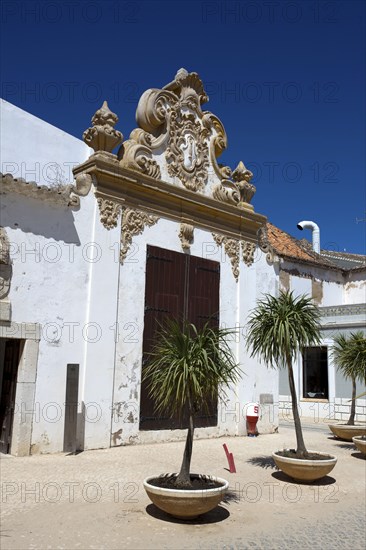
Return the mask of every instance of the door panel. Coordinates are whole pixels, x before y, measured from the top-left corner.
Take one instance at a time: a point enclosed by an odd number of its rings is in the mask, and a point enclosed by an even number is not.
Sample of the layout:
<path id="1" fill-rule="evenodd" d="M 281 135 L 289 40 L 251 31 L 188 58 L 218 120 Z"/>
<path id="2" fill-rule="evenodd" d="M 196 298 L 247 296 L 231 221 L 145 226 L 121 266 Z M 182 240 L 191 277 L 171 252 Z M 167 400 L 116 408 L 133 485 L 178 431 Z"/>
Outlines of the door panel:
<path id="1" fill-rule="evenodd" d="M 145 309 L 143 344 L 143 370 L 147 363 L 152 341 L 159 324 L 163 323 L 166 318 L 181 319 L 186 319 L 200 328 L 207 320 L 211 320 L 212 326 L 219 326 L 219 291 L 220 267 L 218 263 L 184 254 L 148 246 L 146 272 Z M 188 426 L 188 415 L 184 414 L 183 419 L 157 416 L 154 410 L 154 403 L 149 396 L 146 383 L 142 381 L 141 390 L 140 413 L 140 430 L 184 428 Z M 196 427 L 217 425 L 217 398 L 210 403 L 207 410 L 198 411 Z"/>
<path id="2" fill-rule="evenodd" d="M 159 325 L 163 323 L 166 318 L 178 318 L 182 315 L 184 308 L 184 294 L 183 290 L 185 279 L 185 257 L 176 257 L 176 253 L 148 245 L 147 253 L 145 299 L 145 308 L 143 342 L 143 357 L 142 370 L 147 363 L 148 354 L 151 350 L 153 338 Z M 142 381 L 141 388 L 140 413 L 140 430 L 177 428 L 179 424 L 177 419 L 171 419 L 167 417 L 157 417 L 154 408 L 154 404 L 149 395 L 146 382 Z"/>

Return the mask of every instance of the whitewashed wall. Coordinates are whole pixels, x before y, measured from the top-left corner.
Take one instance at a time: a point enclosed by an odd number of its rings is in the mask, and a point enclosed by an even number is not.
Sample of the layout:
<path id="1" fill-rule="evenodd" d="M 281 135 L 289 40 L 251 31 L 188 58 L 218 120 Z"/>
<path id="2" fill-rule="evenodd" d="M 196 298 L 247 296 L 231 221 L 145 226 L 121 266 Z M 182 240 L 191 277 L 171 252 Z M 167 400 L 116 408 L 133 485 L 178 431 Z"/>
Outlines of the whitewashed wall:
<path id="1" fill-rule="evenodd" d="M 12 307 L 12 321 L 21 326 L 38 323 L 41 327 L 35 401 L 31 444 L 33 453 L 49 453 L 63 450 L 65 410 L 66 370 L 68 363 L 80 364 L 79 389 L 79 445 L 86 449 L 144 441 L 182 437 L 182 432 L 138 432 L 144 302 L 146 245 L 150 244 L 181 252 L 178 223 L 162 220 L 136 237 L 124 265 L 119 264 L 120 226 L 109 231 L 102 226 L 95 197 L 92 190 L 81 202 L 80 208 L 73 209 L 14 193 L 8 193 L 2 196 L 2 223 L 10 239 L 13 273 L 9 297 Z M 71 167 L 86 161 L 91 150 L 82 142 L 6 102 L 2 102 L 2 172 L 50 187 L 72 182 Z M 257 293 L 257 273 L 255 265 L 249 268 L 241 262 L 239 283 L 233 276 L 230 260 L 207 232 L 195 229 L 195 238 L 191 250 L 192 255 L 221 262 L 220 299 L 220 322 L 226 326 L 244 326 L 247 314 L 255 304 Z M 277 377 L 275 372 L 269 374 L 266 367 L 248 358 L 242 333 L 231 345 L 246 374 L 237 387 L 228 392 L 228 401 L 220 407 L 218 427 L 197 430 L 199 436 L 246 434 L 245 403 L 259 400 L 261 394 L 272 394 L 277 402 Z M 275 406 L 266 404 L 259 426 L 260 432 L 273 431 L 277 425 Z M 111 427 L 112 403 L 114 407 Z"/>
<path id="2" fill-rule="evenodd" d="M 6 228 L 10 244 L 10 251 L 13 271 L 9 296 L 12 308 L 12 321 L 24 327 L 22 338 L 27 339 L 26 323 L 39 323 L 41 327 L 41 338 L 39 348 L 35 404 L 33 414 L 32 452 L 61 452 L 63 447 L 66 368 L 68 363 L 79 363 L 81 370 L 79 396 L 83 400 L 83 369 L 85 365 L 86 341 L 89 337 L 87 323 L 87 307 L 91 270 L 97 248 L 93 243 L 92 227 L 95 214 L 95 200 L 92 194 L 82 199 L 80 209 L 72 209 L 14 193 L 2 194 L 1 207 L 1 225 Z M 71 167 L 88 159 L 91 150 L 81 141 L 2 100 L 1 151 L 2 171 L 51 187 L 58 183 L 70 183 L 72 179 Z M 63 181 L 55 181 L 55 177 L 62 177 Z M 56 166 L 62 171 L 58 176 Z"/>
<path id="3" fill-rule="evenodd" d="M 112 445 L 180 439 L 186 435 L 186 430 L 175 430 L 139 431 L 139 410 L 144 312 L 146 249 L 148 244 L 182 253 L 181 243 L 178 236 L 180 227 L 178 223 L 160 219 L 156 225 L 145 229 L 143 234 L 134 238 L 132 247 L 120 271 L 118 314 L 118 339 L 116 350 L 112 434 Z M 191 255 L 220 262 L 220 325 L 230 327 L 238 327 L 237 340 L 232 342 L 232 349 L 245 374 L 238 385 L 227 392 L 227 400 L 219 406 L 218 426 L 195 430 L 198 437 L 220 436 L 225 434 L 241 435 L 246 434 L 245 403 L 259 400 L 259 393 L 273 393 L 276 400 L 277 384 L 277 377 L 275 373 L 269 375 L 266 368 L 249 359 L 245 348 L 243 335 L 245 321 L 249 310 L 255 305 L 256 285 L 256 270 L 254 266 L 249 268 L 241 262 L 239 283 L 235 281 L 229 259 L 222 248 L 217 246 L 210 233 L 196 229 L 194 233 L 194 242 L 191 248 Z M 264 408 L 262 421 L 259 425 L 261 433 L 273 431 L 277 425 L 277 419 L 273 406 L 268 405 Z"/>
<path id="4" fill-rule="evenodd" d="M 347 277 L 336 271 L 305 266 L 301 266 L 297 263 L 286 262 L 284 266 L 289 274 L 289 289 L 298 294 L 307 294 L 311 297 L 313 292 L 312 281 L 316 281 L 321 287 L 321 291 L 317 290 L 317 297 L 316 304 L 322 307 L 365 303 L 365 291 L 366 285 L 365 272 L 348 273 Z M 328 347 L 328 381 L 329 397 L 328 401 L 302 399 L 303 390 L 302 369 L 302 359 L 300 355 L 294 365 L 295 384 L 299 402 L 299 409 L 302 416 L 312 418 L 319 421 L 329 419 L 343 420 L 349 417 L 350 405 L 349 401 L 337 393 L 337 380 L 342 376 L 336 371 L 336 367 L 333 363 L 330 350 L 333 344 L 332 330 L 324 331 L 321 344 Z M 280 387 L 279 396 L 279 414 L 280 420 L 292 417 L 291 400 L 286 371 L 280 371 L 279 378 Z M 366 399 L 358 399 L 356 421 L 366 421 Z M 338 322 L 340 330 L 349 330 L 341 324 L 344 320 L 333 318 L 335 331 Z M 354 330 L 362 328 L 357 326 Z M 299 275 L 294 275 L 295 270 Z"/>

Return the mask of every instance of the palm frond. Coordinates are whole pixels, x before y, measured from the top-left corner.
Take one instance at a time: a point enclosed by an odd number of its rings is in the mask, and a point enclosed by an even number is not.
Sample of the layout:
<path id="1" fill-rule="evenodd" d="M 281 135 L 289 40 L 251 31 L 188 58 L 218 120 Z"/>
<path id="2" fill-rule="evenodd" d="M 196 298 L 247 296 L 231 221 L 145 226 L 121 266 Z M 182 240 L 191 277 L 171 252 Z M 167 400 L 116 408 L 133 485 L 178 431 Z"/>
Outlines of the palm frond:
<path id="1" fill-rule="evenodd" d="M 223 328 L 212 329 L 207 322 L 200 331 L 195 325 L 170 319 L 165 325 L 160 327 L 155 338 L 155 343 L 149 355 L 150 359 L 143 375 L 148 382 L 149 392 L 155 403 L 156 412 L 160 413 L 164 412 L 172 416 L 177 413 L 181 414 L 186 406 L 197 408 L 204 407 L 211 397 L 217 396 L 222 399 L 225 395 L 225 389 L 232 384 L 236 384 L 242 371 L 234 358 L 228 340 L 235 330 Z"/>
<path id="2" fill-rule="evenodd" d="M 264 299 L 258 302 L 257 306 L 250 316 L 248 323 L 247 348 L 251 350 L 251 356 L 259 356 L 269 367 L 283 367 L 288 363 L 288 359 L 294 359 L 299 350 L 307 346 L 319 344 L 320 340 L 319 320 L 320 316 L 319 310 L 312 303 L 310 298 L 305 296 L 294 297 L 293 292 L 280 292 L 279 298 L 267 294 Z"/>
<path id="3" fill-rule="evenodd" d="M 353 333 L 348 337 L 342 333 L 334 337 L 334 343 L 331 351 L 332 357 L 337 366 L 338 370 L 342 373 L 345 378 L 349 378 L 354 380 L 358 380 L 363 383 L 366 383 L 366 339 L 364 334 L 360 331 Z"/>

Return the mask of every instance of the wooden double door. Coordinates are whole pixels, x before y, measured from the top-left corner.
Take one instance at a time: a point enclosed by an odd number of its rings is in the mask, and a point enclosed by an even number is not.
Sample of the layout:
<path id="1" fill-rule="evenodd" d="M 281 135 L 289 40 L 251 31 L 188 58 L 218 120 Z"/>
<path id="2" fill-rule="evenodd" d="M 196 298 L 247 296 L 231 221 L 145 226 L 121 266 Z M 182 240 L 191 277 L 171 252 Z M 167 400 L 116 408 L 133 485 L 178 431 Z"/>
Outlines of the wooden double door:
<path id="1" fill-rule="evenodd" d="M 146 367 L 148 360 L 148 353 L 151 349 L 153 339 L 159 324 L 164 323 L 165 318 L 184 319 L 194 324 L 199 328 L 209 321 L 212 327 L 219 326 L 219 298 L 220 264 L 217 262 L 167 250 L 152 246 L 148 246 L 147 251 L 144 326 L 143 341 L 143 352 L 142 371 Z M 143 380 L 141 387 L 140 412 L 140 430 L 149 430 L 186 428 L 188 424 L 188 418 L 185 414 L 181 419 L 159 416 L 155 413 L 153 400 L 149 396 L 147 385 Z M 213 426 L 217 425 L 217 398 L 215 398 L 201 411 L 196 415 L 196 427 Z"/>

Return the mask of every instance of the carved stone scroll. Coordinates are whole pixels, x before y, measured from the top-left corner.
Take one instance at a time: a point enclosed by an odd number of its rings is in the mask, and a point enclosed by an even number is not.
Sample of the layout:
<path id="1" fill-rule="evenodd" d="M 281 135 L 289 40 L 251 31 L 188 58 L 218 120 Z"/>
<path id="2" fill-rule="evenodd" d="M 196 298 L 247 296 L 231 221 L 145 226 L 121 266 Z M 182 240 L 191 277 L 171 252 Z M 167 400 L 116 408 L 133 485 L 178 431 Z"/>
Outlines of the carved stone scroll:
<path id="1" fill-rule="evenodd" d="M 209 178 L 209 169 L 218 176 L 219 181 L 228 175 L 229 168 L 219 168 L 216 159 L 227 146 L 226 133 L 220 120 L 212 114 L 201 109 L 201 105 L 208 100 L 202 82 L 197 73 L 189 73 L 184 69 L 180 69 L 172 82 L 160 89 L 149 89 L 141 96 L 138 106 L 136 116 L 139 127 L 132 132 L 128 141 L 124 142 L 118 154 L 121 165 L 137 170 L 144 171 L 153 177 L 162 177 L 157 171 L 158 166 L 154 157 L 159 158 L 160 169 L 165 168 L 165 172 L 177 180 L 188 189 L 194 192 L 204 192 Z"/>
<path id="2" fill-rule="evenodd" d="M 129 208 L 123 208 L 121 234 L 121 242 L 120 261 L 122 265 L 126 258 L 134 236 L 138 235 L 143 233 L 145 227 L 150 227 L 157 223 L 159 219 L 157 216 L 141 211 Z"/>
<path id="3" fill-rule="evenodd" d="M 268 234 L 267 225 L 263 225 L 257 232 L 258 239 L 258 243 L 260 250 L 266 254 L 266 259 L 269 265 L 271 265 L 275 262 L 276 255 L 269 241 Z"/>
<path id="4" fill-rule="evenodd" d="M 193 243 L 194 239 L 194 226 L 182 222 L 180 226 L 179 238 L 180 238 L 183 250 L 189 250 L 192 243 Z"/>
<path id="5" fill-rule="evenodd" d="M 239 275 L 240 250 L 240 242 L 235 239 L 230 239 L 227 237 L 213 233 L 212 235 L 214 240 L 218 246 L 224 245 L 225 252 L 231 261 L 232 271 L 236 281 L 238 281 Z"/>
<path id="6" fill-rule="evenodd" d="M 112 200 L 106 199 L 99 197 L 97 200 L 100 212 L 100 219 L 105 228 L 109 230 L 117 226 L 120 213 L 122 208 L 120 204 Z"/>

